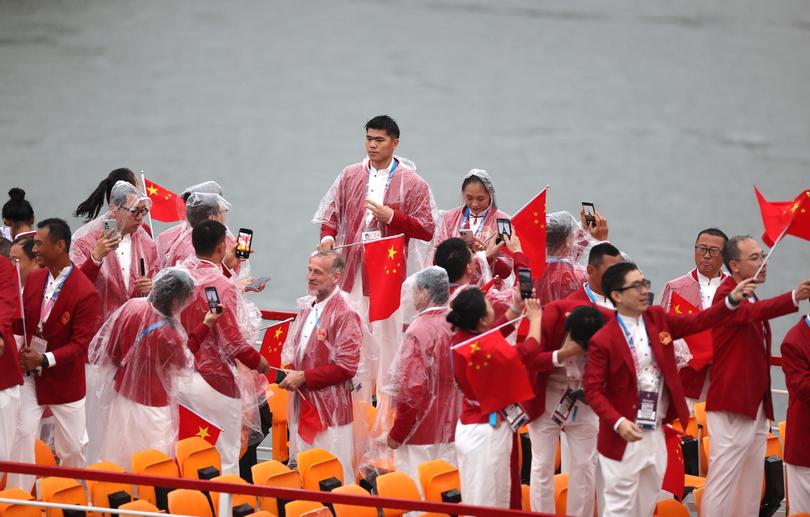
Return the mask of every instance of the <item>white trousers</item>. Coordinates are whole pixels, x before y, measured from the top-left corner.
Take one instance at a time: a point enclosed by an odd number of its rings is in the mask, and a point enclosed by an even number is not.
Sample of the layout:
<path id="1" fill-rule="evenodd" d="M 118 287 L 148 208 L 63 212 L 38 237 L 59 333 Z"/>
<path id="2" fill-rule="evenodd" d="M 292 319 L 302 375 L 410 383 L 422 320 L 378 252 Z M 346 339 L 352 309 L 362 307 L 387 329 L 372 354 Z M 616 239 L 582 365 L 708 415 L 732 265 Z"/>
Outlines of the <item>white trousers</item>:
<path id="1" fill-rule="evenodd" d="M 442 459 L 455 466 L 458 465 L 455 443 L 443 443 L 423 445 L 418 445 L 404 444 L 394 451 L 395 465 L 397 470 L 405 473 L 415 481 L 420 492 L 423 497 L 422 488 L 419 478 L 418 468 L 420 464 L 433 460 Z"/>
<path id="2" fill-rule="evenodd" d="M 761 487 L 764 474 L 764 464 L 768 426 L 761 403 L 754 421 L 747 416 L 723 411 L 707 411 L 707 423 L 711 432 L 710 437 L 709 466 L 701 510 L 702 517 L 728 517 L 732 515 L 748 516 L 758 514 L 761 500 Z"/>
<path id="3" fill-rule="evenodd" d="M 213 389 L 197 371 L 182 378 L 178 384 L 180 402 L 223 430 L 216 443 L 216 448 L 220 456 L 222 469 L 221 474 L 239 474 L 239 462 L 241 446 L 242 414 L 242 404 L 241 399 L 228 397 Z"/>
<path id="4" fill-rule="evenodd" d="M 709 383 L 709 373 L 707 372 L 701 392 L 698 398 L 694 399 L 686 397 L 685 400 L 691 416 L 695 416 L 694 409 L 694 405 L 697 403 L 706 401 Z"/>
<path id="5" fill-rule="evenodd" d="M 790 514 L 803 512 L 810 513 L 810 467 L 797 466 L 786 462 L 788 499 Z"/>
<path id="6" fill-rule="evenodd" d="M 109 415 L 105 417 L 104 435 L 99 439 L 99 460 L 113 462 L 126 470 L 130 470 L 132 453 L 148 449 L 156 449 L 171 457 L 174 457 L 177 432 L 173 425 L 170 406 L 156 407 L 142 405 L 116 393 L 110 405 Z"/>
<path id="7" fill-rule="evenodd" d="M 20 407 L 20 386 L 16 386 L 0 390 L 0 415 L 3 415 L 0 419 L 0 461 L 9 461 L 12 457 L 11 453 L 13 449 L 19 417 Z"/>
<path id="8" fill-rule="evenodd" d="M 567 438 L 569 454 L 569 477 L 566 515 L 585 517 L 592 517 L 593 513 L 595 492 L 594 483 L 597 438 L 598 432 L 598 418 L 588 405 L 579 400 L 576 405 L 576 413 L 572 413 L 562 429 Z M 550 418 L 566 390 L 566 386 L 550 385 L 546 391 L 545 413 L 527 425 L 532 447 L 531 476 L 531 511 L 555 514 L 554 487 L 554 472 L 557 440 L 560 435 L 561 427 Z"/>
<path id="9" fill-rule="evenodd" d="M 355 484 L 354 464 L 354 449 L 352 429 L 352 424 L 332 427 L 328 427 L 316 435 L 312 444 L 305 442 L 298 434 L 298 423 L 297 418 L 290 418 L 288 423 L 290 436 L 290 453 L 292 458 L 297 458 L 297 453 L 316 448 L 322 448 L 334 455 L 342 465 L 344 478 L 343 485 Z"/>
<path id="10" fill-rule="evenodd" d="M 667 464 L 667 453 L 664 433 L 660 426 L 654 431 L 642 431 L 642 438 L 634 442 L 628 442 L 621 461 L 617 461 L 599 454 L 598 457 L 604 485 L 604 516 L 651 517 L 653 514 L 662 484 Z"/>
<path id="11" fill-rule="evenodd" d="M 462 500 L 465 504 L 509 508 L 511 483 L 510 468 L 513 434 L 511 428 L 502 421 L 494 428 L 488 424 L 463 424 L 459 421 L 456 427 L 455 442 L 461 481 Z"/>
<path id="12" fill-rule="evenodd" d="M 37 403 L 34 376 L 26 376 L 23 385 L 20 389 L 20 413 L 12 455 L 13 462 L 35 463 L 35 444 L 41 419 L 46 407 L 52 409 L 55 425 L 55 453 L 60 459 L 60 465 L 72 467 L 85 467 L 85 451 L 88 441 L 86 429 L 85 398 L 70 403 L 42 406 Z M 32 489 L 35 479 L 34 475 L 9 474 L 7 487 L 20 487 L 28 492 Z"/>
<path id="13" fill-rule="evenodd" d="M 99 418 L 107 419 L 107 415 L 101 415 L 98 390 L 102 382 L 98 367 L 86 363 L 85 368 L 86 390 L 85 405 L 86 421 L 90 424 L 87 426 L 88 440 L 88 445 L 86 451 L 86 455 L 88 464 L 93 464 L 99 462 L 99 449 L 103 436 L 96 435 L 102 427 L 95 424 Z M 129 458 L 126 463 L 120 466 L 128 468 L 129 462 Z M 112 388 L 112 383 L 106 387 Z"/>

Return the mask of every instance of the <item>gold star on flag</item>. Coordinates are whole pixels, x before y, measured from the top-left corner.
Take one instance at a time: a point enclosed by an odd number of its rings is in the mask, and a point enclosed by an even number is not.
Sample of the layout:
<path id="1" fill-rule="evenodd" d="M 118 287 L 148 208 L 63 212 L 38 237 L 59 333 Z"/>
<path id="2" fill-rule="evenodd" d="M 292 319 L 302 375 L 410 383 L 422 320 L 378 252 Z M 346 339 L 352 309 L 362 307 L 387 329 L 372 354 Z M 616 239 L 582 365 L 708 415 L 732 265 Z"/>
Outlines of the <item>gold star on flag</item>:
<path id="1" fill-rule="evenodd" d="M 281 328 L 277 328 L 274 334 L 275 339 L 279 339 L 280 336 L 283 335 L 283 331 Z"/>
<path id="2" fill-rule="evenodd" d="M 682 314 L 682 312 L 680 308 L 680 305 L 676 304 L 675 306 L 674 304 L 674 310 L 676 314 Z"/>
<path id="3" fill-rule="evenodd" d="M 474 354 L 480 350 L 480 348 L 476 341 L 474 344 L 470 345 L 471 351 L 471 355 Z"/>
<path id="4" fill-rule="evenodd" d="M 158 189 L 152 185 L 148 187 L 148 192 L 150 196 L 156 196 L 158 193 Z"/>
<path id="5" fill-rule="evenodd" d="M 198 427 L 198 433 L 194 436 L 197 436 L 203 438 L 209 437 L 208 427 Z"/>
<path id="6" fill-rule="evenodd" d="M 397 252 L 393 245 L 392 247 L 387 250 L 388 252 L 388 258 L 393 259 L 394 259 L 395 256 Z"/>

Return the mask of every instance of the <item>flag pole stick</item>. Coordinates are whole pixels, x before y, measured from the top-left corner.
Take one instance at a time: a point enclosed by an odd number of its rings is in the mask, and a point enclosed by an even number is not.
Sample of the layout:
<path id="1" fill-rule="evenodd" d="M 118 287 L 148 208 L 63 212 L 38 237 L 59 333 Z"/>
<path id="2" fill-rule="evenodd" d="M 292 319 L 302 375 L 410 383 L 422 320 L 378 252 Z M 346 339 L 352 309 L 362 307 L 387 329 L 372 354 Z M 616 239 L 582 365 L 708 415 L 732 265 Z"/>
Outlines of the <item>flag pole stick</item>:
<path id="1" fill-rule="evenodd" d="M 22 322 L 23 338 L 23 345 L 24 347 L 28 345 L 27 339 L 26 322 L 24 307 L 23 290 L 21 275 L 20 264 L 19 262 L 15 262 L 15 267 L 17 275 L 18 283 L 20 286 L 19 296 L 20 306 L 20 310 Z"/>
<path id="2" fill-rule="evenodd" d="M 403 234 L 399 234 L 394 236 L 382 237 L 382 238 L 365 241 L 360 241 L 352 243 L 334 247 L 333 246 L 332 250 L 337 250 L 350 247 L 381 241 L 392 239 L 405 236 Z"/>
<path id="3" fill-rule="evenodd" d="M 761 264 L 752 278 L 757 278 L 760 273 L 766 264 L 771 255 L 773 254 L 778 245 L 781 241 L 787 232 L 791 225 L 790 222 L 783 230 L 775 242 L 773 247 L 771 248 Z"/>
<path id="4" fill-rule="evenodd" d="M 487 335 L 499 330 L 504 327 L 515 324 L 527 316 L 523 314 L 512 320 L 504 323 L 487 331 L 477 335 L 471 338 L 461 342 L 451 347 L 451 351 L 460 348 L 480 339 Z"/>
<path id="5" fill-rule="evenodd" d="M 155 232 L 154 232 L 151 214 L 151 212 L 147 212 L 147 217 L 151 235 L 154 241 L 156 239 Z M 142 182 L 144 189 L 146 189 L 146 187 L 144 171 L 140 171 Z M 144 190 L 144 194 L 148 197 L 148 193 Z"/>
<path id="6" fill-rule="evenodd" d="M 285 320 L 263 327 L 260 328 L 260 331 L 265 330 L 278 325 L 294 320 L 294 318 L 292 317 Z"/>

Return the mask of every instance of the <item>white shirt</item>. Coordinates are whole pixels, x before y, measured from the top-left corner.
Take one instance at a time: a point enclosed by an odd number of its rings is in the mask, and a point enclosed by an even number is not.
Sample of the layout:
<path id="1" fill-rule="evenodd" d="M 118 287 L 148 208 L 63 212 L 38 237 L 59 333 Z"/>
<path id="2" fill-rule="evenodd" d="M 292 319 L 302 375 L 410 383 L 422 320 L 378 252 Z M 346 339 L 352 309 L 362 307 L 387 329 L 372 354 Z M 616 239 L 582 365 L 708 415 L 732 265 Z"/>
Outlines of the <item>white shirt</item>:
<path id="1" fill-rule="evenodd" d="M 614 305 L 604 296 L 599 294 L 594 291 L 590 287 L 588 282 L 586 282 L 583 287 L 587 293 L 594 295 L 592 301 L 598 306 L 608 309 L 612 311 L 615 310 Z"/>
<path id="2" fill-rule="evenodd" d="M 55 279 L 49 269 L 48 280 L 43 298 L 43 306 L 46 300 L 50 300 L 54 295 L 57 286 L 63 284 L 67 276 L 71 266 L 67 266 L 62 269 Z M 49 367 L 53 367 L 55 364 L 55 358 L 52 352 L 47 352 L 44 354 L 48 357 Z M 44 314 L 43 320 L 46 322 L 50 315 L 50 311 L 48 314 Z"/>
<path id="3" fill-rule="evenodd" d="M 643 316 L 636 319 L 616 313 L 632 339 L 633 347 L 629 343 L 630 339 L 626 337 L 631 354 L 634 358 L 638 383 L 638 387 L 640 391 L 658 391 L 661 379 L 660 372 L 649 342 Z"/>
<path id="4" fill-rule="evenodd" d="M 717 289 L 726 276 L 722 273 L 716 277 L 711 279 L 703 275 L 698 271 L 695 272 L 699 283 L 702 308 L 704 310 L 710 308 Z"/>
<path id="5" fill-rule="evenodd" d="M 387 166 L 379 170 L 374 168 L 370 161 L 368 164 L 369 171 L 368 180 L 368 191 L 366 194 L 366 199 L 369 199 L 379 204 L 383 204 L 387 184 L 391 166 L 393 165 L 393 158 Z M 367 227 L 372 221 L 374 216 L 370 211 L 366 211 L 365 224 Z"/>
<path id="6" fill-rule="evenodd" d="M 303 358 L 312 333 L 317 328 L 319 331 L 321 318 L 325 306 L 329 300 L 333 297 L 338 290 L 337 286 L 335 288 L 323 301 L 315 303 L 313 307 L 310 311 L 302 328 L 300 340 L 298 344 L 297 357 L 296 355 L 297 361 L 301 362 Z"/>
<path id="7" fill-rule="evenodd" d="M 115 252 L 118 260 L 121 273 L 123 277 L 125 287 L 127 291 L 129 291 L 132 244 L 131 235 L 129 234 L 123 236 Z"/>

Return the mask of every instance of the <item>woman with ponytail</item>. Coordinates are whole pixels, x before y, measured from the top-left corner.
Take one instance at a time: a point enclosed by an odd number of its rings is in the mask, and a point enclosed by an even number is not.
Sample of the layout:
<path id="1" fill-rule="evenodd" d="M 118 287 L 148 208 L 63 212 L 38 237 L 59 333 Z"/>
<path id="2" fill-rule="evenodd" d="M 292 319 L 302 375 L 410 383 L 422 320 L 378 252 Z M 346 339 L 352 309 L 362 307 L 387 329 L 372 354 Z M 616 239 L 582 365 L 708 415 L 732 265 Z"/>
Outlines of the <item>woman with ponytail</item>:
<path id="1" fill-rule="evenodd" d="M 119 168 L 110 172 L 106 178 L 101 181 L 93 192 L 89 195 L 87 199 L 80 203 L 74 213 L 75 217 L 83 218 L 88 222 L 94 219 L 98 216 L 105 204 L 109 203 L 112 189 L 117 181 L 125 181 L 137 187 L 137 182 L 134 172 L 127 168 Z"/>
<path id="2" fill-rule="evenodd" d="M 13 240 L 20 236 L 24 236 L 28 234 L 34 235 L 35 231 L 33 228 L 34 220 L 34 211 L 29 201 L 25 199 L 25 190 L 16 187 L 9 190 L 8 194 L 10 199 L 2 206 L 2 212 L 3 224 L 10 229 L 9 240 Z"/>

